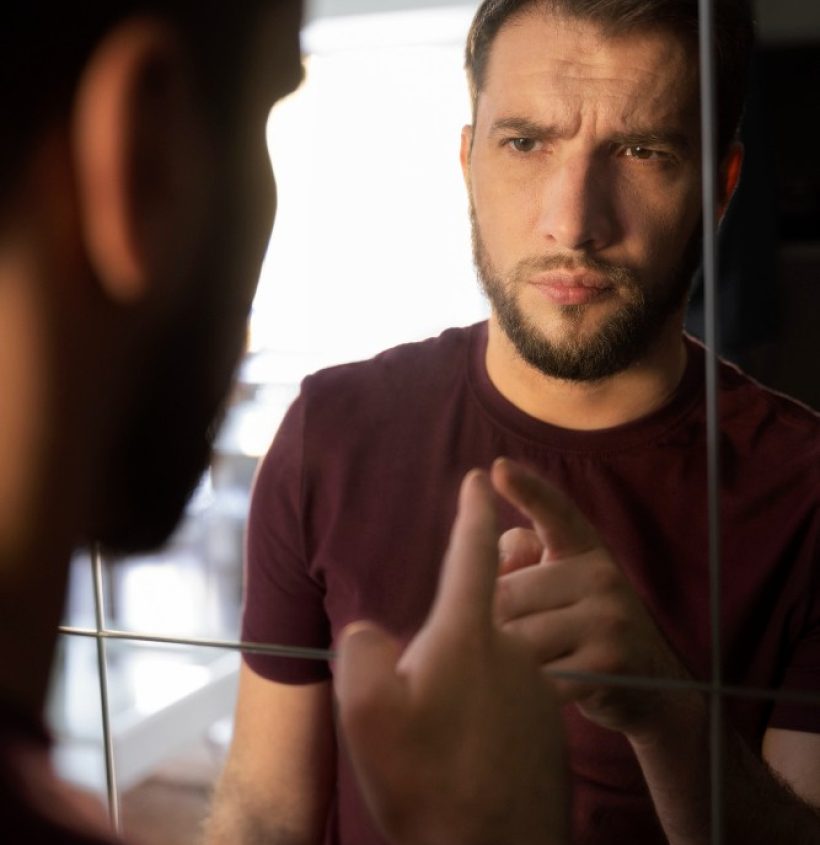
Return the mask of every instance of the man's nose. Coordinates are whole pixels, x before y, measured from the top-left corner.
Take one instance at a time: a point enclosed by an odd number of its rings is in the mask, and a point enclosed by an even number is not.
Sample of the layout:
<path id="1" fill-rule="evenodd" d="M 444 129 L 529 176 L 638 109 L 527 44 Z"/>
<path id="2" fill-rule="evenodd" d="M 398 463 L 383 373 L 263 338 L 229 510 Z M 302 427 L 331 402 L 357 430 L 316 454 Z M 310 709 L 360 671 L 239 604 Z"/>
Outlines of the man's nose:
<path id="1" fill-rule="evenodd" d="M 612 243 L 617 233 L 616 206 L 613 194 L 614 186 L 609 181 L 604 167 L 592 156 L 579 152 L 558 162 L 543 186 L 540 199 L 541 206 L 539 225 L 541 235 L 556 246 L 566 250 L 600 251 Z"/>

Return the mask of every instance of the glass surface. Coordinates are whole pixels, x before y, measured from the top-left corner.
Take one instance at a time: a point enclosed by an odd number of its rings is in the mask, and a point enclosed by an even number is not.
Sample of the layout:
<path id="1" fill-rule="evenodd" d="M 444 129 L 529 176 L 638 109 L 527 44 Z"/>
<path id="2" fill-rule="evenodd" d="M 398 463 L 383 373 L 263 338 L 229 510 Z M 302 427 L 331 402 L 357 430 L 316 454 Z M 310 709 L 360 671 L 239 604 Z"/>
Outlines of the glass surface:
<path id="1" fill-rule="evenodd" d="M 95 612 L 94 589 L 90 557 L 86 550 L 80 549 L 74 554 L 70 565 L 68 587 L 61 624 L 81 628 L 95 628 Z"/>
<path id="2" fill-rule="evenodd" d="M 133 788 L 171 760 L 197 746 L 206 745 L 213 725 L 232 716 L 240 658 L 237 652 L 198 647 L 160 646 L 106 640 L 110 718 L 117 784 L 121 793 Z M 61 638 L 48 707 L 48 721 L 55 738 L 55 762 L 62 776 L 104 796 L 106 787 L 96 640 L 77 636 L 65 636 Z"/>
<path id="3" fill-rule="evenodd" d="M 107 626 L 118 630 L 187 638 L 234 639 L 238 637 L 241 594 L 242 539 L 248 501 L 248 486 L 240 487 L 234 484 L 218 487 L 212 482 L 216 472 L 212 469 L 204 477 L 177 531 L 166 545 L 157 552 L 106 562 L 105 575 L 110 585 L 106 591 L 111 598 L 106 610 Z"/>
<path id="4" fill-rule="evenodd" d="M 217 446 L 215 458 L 176 534 L 161 552 L 105 564 L 104 589 L 107 626 L 143 634 L 231 639 L 238 636 L 241 597 L 242 537 L 254 470 L 305 374 L 325 365 L 367 356 L 389 346 L 483 318 L 487 309 L 474 282 L 464 190 L 458 165 L 458 135 L 470 117 L 462 68 L 463 40 L 473 9 L 464 5 L 459 11 L 438 10 L 412 16 L 373 15 L 366 19 L 325 21 L 308 31 L 314 47 L 303 88 L 273 111 L 267 132 L 279 188 L 279 212 L 252 317 L 249 348 Z M 183 780 L 222 756 L 229 737 L 239 655 L 230 651 L 108 642 L 112 731 L 120 790 L 126 795 L 162 771 Z M 47 718 L 56 736 L 56 766 L 68 779 L 104 794 L 105 776 L 96 642 L 87 638 L 60 637 Z M 79 551 L 73 563 L 64 624 L 94 628 L 93 586 L 88 555 Z"/>
<path id="5" fill-rule="evenodd" d="M 268 126 L 268 142 L 279 191 L 279 208 L 251 319 L 251 351 L 266 354 L 269 384 L 297 383 L 303 375 L 321 366 L 366 357 L 400 342 L 423 338 L 452 325 L 463 325 L 486 317 L 487 308 L 473 275 L 466 194 L 458 161 L 461 128 L 471 119 L 462 64 L 464 42 L 473 9 L 466 7 L 323 20 L 311 25 L 305 33 L 306 79 L 301 88 L 272 111 Z"/>
<path id="6" fill-rule="evenodd" d="M 92 791 L 104 798 L 106 791 L 105 764 L 96 642 L 92 639 L 75 636 L 60 636 L 52 668 L 51 683 L 45 713 L 46 723 L 54 738 L 53 759 L 58 773 L 73 784 Z"/>

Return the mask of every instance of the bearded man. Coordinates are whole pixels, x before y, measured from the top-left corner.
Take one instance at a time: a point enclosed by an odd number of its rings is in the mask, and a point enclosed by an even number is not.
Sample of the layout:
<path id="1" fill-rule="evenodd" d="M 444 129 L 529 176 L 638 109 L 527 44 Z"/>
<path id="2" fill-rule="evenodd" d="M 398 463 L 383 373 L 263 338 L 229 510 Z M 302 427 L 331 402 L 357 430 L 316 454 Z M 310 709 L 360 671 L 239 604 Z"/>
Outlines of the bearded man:
<path id="1" fill-rule="evenodd" d="M 477 11 L 466 48 L 474 120 L 461 134 L 461 164 L 470 200 L 476 268 L 493 310 L 487 322 L 389 350 L 370 361 L 333 368 L 307 377 L 258 474 L 250 516 L 244 634 L 247 639 L 326 648 L 355 617 L 373 618 L 402 641 L 414 636 L 431 602 L 461 477 L 468 466 L 492 467 L 496 488 L 536 523 L 504 504 L 495 623 L 531 647 L 546 672 L 559 673 L 573 790 L 574 843 L 707 843 L 711 826 L 708 699 L 692 682 L 709 682 L 711 667 L 703 347 L 682 332 L 687 293 L 702 233 L 697 0 L 486 0 Z M 721 631 L 724 683 L 762 690 L 816 692 L 820 689 L 820 596 L 818 592 L 818 417 L 798 404 L 764 389 L 727 364 L 719 372 L 724 549 Z M 270 831 L 289 831 L 287 842 L 382 843 L 366 816 L 345 748 L 334 736 L 330 691 L 332 669 L 249 655 L 242 668 L 235 736 L 214 812 L 227 833 L 212 842 L 280 841 Z M 725 698 L 723 824 L 730 842 L 819 842 L 816 808 L 820 803 L 820 707 L 764 696 Z M 721 214 L 738 180 L 742 152 L 734 142 L 752 30 L 741 0 L 718 0 L 716 4 Z M 509 484 L 523 473 L 498 457 L 516 458 L 546 477 L 578 506 L 561 499 L 559 526 L 547 529 Z"/>

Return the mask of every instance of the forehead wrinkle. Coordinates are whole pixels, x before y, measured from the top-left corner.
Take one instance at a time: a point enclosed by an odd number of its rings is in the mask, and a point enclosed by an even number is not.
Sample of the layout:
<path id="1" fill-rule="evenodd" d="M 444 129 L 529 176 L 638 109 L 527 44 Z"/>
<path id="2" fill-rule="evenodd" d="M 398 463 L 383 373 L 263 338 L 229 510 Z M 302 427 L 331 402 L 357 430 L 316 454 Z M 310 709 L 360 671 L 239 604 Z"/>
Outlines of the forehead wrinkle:
<path id="1" fill-rule="evenodd" d="M 596 91 L 610 88 L 615 96 L 646 98 L 647 90 L 659 92 L 653 96 L 659 98 L 676 99 L 680 97 L 681 86 L 677 84 L 679 76 L 669 77 L 668 73 L 660 72 L 653 67 L 635 66 L 624 66 L 617 69 L 617 74 L 612 73 L 611 62 L 602 59 L 596 62 L 582 62 L 577 59 L 566 59 L 555 56 L 544 56 L 540 66 L 532 68 L 506 69 L 507 79 L 502 82 L 498 73 L 493 74 L 491 69 L 484 89 L 501 87 L 510 88 L 510 77 L 523 83 L 538 86 L 544 84 L 556 87 L 560 85 L 583 86 L 582 93 L 589 93 L 594 85 Z"/>
<path id="2" fill-rule="evenodd" d="M 538 9 L 531 8 L 502 25 L 490 50 L 484 87 L 491 86 L 500 61 L 508 74 L 511 64 L 529 63 L 536 66 L 529 73 L 590 83 L 594 80 L 604 84 L 637 86 L 644 93 L 647 85 L 665 88 L 664 95 L 669 96 L 682 87 L 675 84 L 682 76 L 696 76 L 696 63 L 689 61 L 689 49 L 670 32 L 651 30 L 608 35 L 596 22 L 557 15 Z M 616 77 L 612 75 L 612 64 L 622 60 L 624 48 L 641 43 L 642 49 L 629 56 L 629 63 L 618 65 Z M 670 73 L 670 66 L 676 66 L 678 73 Z M 533 25 L 541 31 L 534 34 Z"/>
<path id="3" fill-rule="evenodd" d="M 590 99 L 588 86 L 576 86 L 575 90 L 557 92 L 542 86 L 535 96 L 514 97 L 507 99 L 493 120 L 493 125 L 509 117 L 554 126 L 560 135 L 572 136 L 586 124 L 616 126 L 617 131 L 649 134 L 663 131 L 682 130 L 680 113 L 669 100 L 661 95 L 649 97 L 623 92 L 620 88 L 597 96 L 594 100 Z"/>
<path id="4" fill-rule="evenodd" d="M 686 59 L 688 54 L 684 45 L 665 33 L 648 32 L 645 39 L 638 33 L 610 38 L 588 22 L 568 22 L 525 15 L 502 28 L 490 56 L 484 88 L 479 97 L 486 93 L 496 104 L 496 113 L 552 124 L 563 131 L 590 121 L 620 132 L 650 131 L 681 134 L 691 122 L 697 103 L 697 70 Z M 636 42 L 646 45 L 646 52 L 630 56 L 627 49 Z M 524 29 L 534 23 L 542 25 L 538 36 Z M 581 49 L 572 41 L 576 35 L 582 40 Z M 545 45 L 540 53 L 537 44 Z"/>

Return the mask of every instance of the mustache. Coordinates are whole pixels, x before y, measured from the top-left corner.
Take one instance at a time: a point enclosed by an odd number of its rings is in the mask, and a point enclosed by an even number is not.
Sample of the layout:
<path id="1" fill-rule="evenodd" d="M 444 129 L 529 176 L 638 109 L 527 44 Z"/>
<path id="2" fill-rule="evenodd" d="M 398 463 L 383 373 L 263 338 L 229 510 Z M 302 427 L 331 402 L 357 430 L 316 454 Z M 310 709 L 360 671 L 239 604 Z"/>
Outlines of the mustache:
<path id="1" fill-rule="evenodd" d="M 635 288 L 639 286 L 637 275 L 632 269 L 625 265 L 615 264 L 591 255 L 574 256 L 560 255 L 534 256 L 523 259 L 517 263 L 511 274 L 514 280 L 521 281 L 534 274 L 557 270 L 575 271 L 582 270 L 590 272 L 603 277 L 613 286 L 629 288 Z"/>

